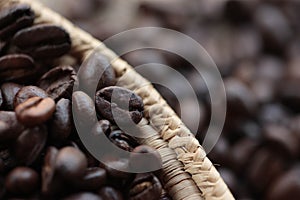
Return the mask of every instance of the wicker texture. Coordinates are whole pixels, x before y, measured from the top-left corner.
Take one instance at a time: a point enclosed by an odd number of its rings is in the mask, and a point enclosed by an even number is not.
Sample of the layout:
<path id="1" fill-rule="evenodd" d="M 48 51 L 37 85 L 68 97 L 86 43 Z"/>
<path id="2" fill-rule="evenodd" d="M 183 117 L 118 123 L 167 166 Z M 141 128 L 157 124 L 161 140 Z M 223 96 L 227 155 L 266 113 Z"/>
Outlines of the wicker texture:
<path id="1" fill-rule="evenodd" d="M 33 0 L 1 0 L 0 7 L 15 3 L 27 3 L 31 5 L 36 14 L 37 18 L 35 24 L 47 23 L 59 25 L 63 27 L 70 33 L 72 41 L 72 48 L 70 55 L 78 60 L 78 62 L 82 62 L 86 56 L 96 49 L 109 58 L 119 78 L 118 84 L 129 89 L 133 90 L 143 98 L 145 106 L 145 117 L 139 125 L 141 131 L 150 136 L 148 138 L 141 140 L 142 143 L 147 144 L 157 149 L 162 156 L 163 166 L 163 172 L 162 179 L 167 192 L 171 195 L 174 200 L 202 200 L 200 199 L 227 200 L 234 199 L 231 193 L 210 160 L 206 157 L 206 153 L 194 136 L 186 127 L 172 109 L 168 106 L 166 102 L 147 80 L 133 70 L 133 68 L 124 61 L 119 58 L 109 49 L 104 44 L 97 40 L 87 33 L 76 27 L 70 22 L 54 12 Z"/>

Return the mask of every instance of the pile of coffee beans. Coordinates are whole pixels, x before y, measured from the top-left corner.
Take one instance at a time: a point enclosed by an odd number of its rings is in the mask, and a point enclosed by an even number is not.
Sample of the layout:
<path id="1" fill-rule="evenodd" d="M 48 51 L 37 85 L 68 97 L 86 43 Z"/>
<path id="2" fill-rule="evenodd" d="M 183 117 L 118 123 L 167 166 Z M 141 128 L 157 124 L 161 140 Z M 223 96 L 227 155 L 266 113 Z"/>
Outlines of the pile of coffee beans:
<path id="1" fill-rule="evenodd" d="M 79 0 L 76 5 L 72 0 L 50 0 L 53 2 L 63 2 L 59 6 L 49 3 L 52 7 L 95 36 L 103 40 L 122 31 L 135 27 L 153 26 L 174 29 L 190 36 L 201 44 L 208 52 L 217 65 L 224 81 L 227 95 L 227 113 L 225 125 L 222 135 L 214 149 L 208 156 L 216 165 L 218 169 L 237 199 L 300 199 L 300 106 L 300 58 L 300 28 L 299 24 L 300 14 L 300 1 L 270 0 L 251 0 L 247 1 L 239 0 L 172 0 L 150 1 L 146 0 L 134 1 L 126 1 L 125 5 L 122 0 Z M 200 103 L 201 119 L 197 137 L 202 142 L 210 116 L 210 104 L 208 91 L 203 80 L 188 62 L 178 56 L 158 50 L 140 50 L 129 53 L 123 57 L 134 66 L 150 63 L 158 63 L 170 66 L 177 70 L 188 79 L 198 96 Z M 184 102 L 179 105 L 177 99 L 168 88 L 157 86 L 160 92 L 179 115 L 182 108 L 190 111 L 190 118 L 186 119 L 186 125 L 195 119 L 193 113 L 195 109 L 191 108 L 190 97 L 184 97 Z M 166 72 L 156 68 L 155 74 L 159 74 L 166 81 L 168 80 L 184 94 L 185 91 L 177 81 L 172 80 Z M 147 33 L 146 35 L 159 43 L 163 38 Z M 184 48 L 177 45 L 176 41 L 171 41 L 173 46 L 180 49 Z"/>
<path id="2" fill-rule="evenodd" d="M 26 4 L 9 6 L 0 11 L 0 108 L 0 199 L 55 199 L 78 200 L 120 200 L 125 199 L 136 200 L 145 199 L 143 200 L 171 199 L 166 193 L 160 180 L 160 171 L 145 173 L 133 173 L 126 170 L 131 166 L 140 165 L 138 157 L 132 156 L 128 158 L 116 158 L 107 152 L 106 159 L 107 165 L 100 162 L 92 156 L 82 143 L 75 127 L 75 118 L 73 120 L 73 111 L 77 116 L 76 123 L 85 126 L 84 133 L 95 138 L 100 135 L 104 135 L 117 147 L 125 151 L 137 153 L 149 153 L 154 158 L 150 161 L 160 163 L 160 157 L 155 150 L 148 146 L 139 144 L 136 139 L 123 131 L 115 123 L 121 121 L 123 125 L 130 122 L 137 124 L 143 119 L 143 102 L 140 96 L 129 90 L 115 85 L 117 80 L 115 73 L 106 57 L 99 55 L 98 62 L 87 63 L 78 71 L 76 66 L 61 65 L 57 66 L 53 63 L 69 52 L 71 45 L 69 33 L 61 27 L 49 24 L 34 25 L 35 15 L 33 10 Z M 90 90 L 94 85 L 96 89 L 96 93 Z M 124 170 L 119 172 L 115 168 Z M 103 76 L 98 75 L 103 71 Z M 117 98 L 113 103 L 112 98 Z"/>

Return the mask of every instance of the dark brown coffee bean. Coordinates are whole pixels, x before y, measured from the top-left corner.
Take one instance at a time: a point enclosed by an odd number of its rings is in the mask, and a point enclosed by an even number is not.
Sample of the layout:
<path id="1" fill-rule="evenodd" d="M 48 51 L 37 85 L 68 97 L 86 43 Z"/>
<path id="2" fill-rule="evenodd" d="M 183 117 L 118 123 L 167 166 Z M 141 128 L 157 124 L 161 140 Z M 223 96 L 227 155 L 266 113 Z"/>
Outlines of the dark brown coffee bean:
<path id="1" fill-rule="evenodd" d="M 161 169 L 162 167 L 162 160 L 160 154 L 153 148 L 149 146 L 145 145 L 141 145 L 133 149 L 132 153 L 130 155 L 130 167 L 132 172 L 133 170 L 137 172 L 141 170 L 148 169 Z"/>
<path id="2" fill-rule="evenodd" d="M 28 165 L 31 165 L 40 155 L 42 151 L 45 146 L 47 138 L 47 130 L 46 126 L 37 126 L 33 128 L 29 128 L 23 131 L 21 135 L 19 136 L 14 145 L 14 154 L 20 163 Z"/>
<path id="3" fill-rule="evenodd" d="M 120 148 L 125 150 L 128 151 L 132 151 L 137 145 L 138 147 L 138 142 L 132 137 L 124 133 L 123 131 L 119 130 L 113 130 L 108 136 L 110 140 L 111 141 Z"/>
<path id="4" fill-rule="evenodd" d="M 6 55 L 1 57 L 0 60 L 0 82 L 14 81 L 17 82 L 26 83 L 32 81 L 36 75 L 38 69 L 36 67 L 33 60 L 30 56 L 23 54 L 9 54 L 11 55 Z"/>
<path id="5" fill-rule="evenodd" d="M 298 80 L 288 79 L 290 80 L 285 80 L 278 85 L 277 90 L 277 96 L 282 104 L 287 107 L 291 109 L 293 111 L 299 112 L 300 110 L 300 104 L 299 102 L 300 98 L 300 94 L 297 92 L 295 91 L 299 91 L 300 85 L 299 86 L 300 81 Z"/>
<path id="6" fill-rule="evenodd" d="M 233 169 L 238 173 L 241 172 L 243 173 L 246 166 L 249 165 L 250 160 L 249 159 L 255 152 L 259 146 L 259 141 L 253 139 L 247 138 L 245 138 L 238 141 L 238 142 L 231 147 L 230 151 L 227 151 L 227 153 L 231 159 L 230 158 L 231 162 L 230 161 L 229 166 Z"/>
<path id="7" fill-rule="evenodd" d="M 137 95 L 131 91 L 127 89 L 115 86 L 110 86 L 99 90 L 96 94 L 96 107 L 99 114 L 106 119 L 110 120 L 111 122 L 115 122 L 129 125 L 132 121 L 136 124 L 140 122 L 143 116 L 143 107 L 144 105 L 141 97 Z"/>
<path id="8" fill-rule="evenodd" d="M 134 200 L 140 200 L 144 199 L 151 200 L 157 200 L 161 196 L 162 190 L 162 186 L 158 179 L 152 174 L 150 173 L 145 173 L 143 174 L 138 174 L 132 184 L 129 193 L 129 198 L 127 199 Z"/>
<path id="9" fill-rule="evenodd" d="M 299 143 L 297 139 L 297 136 L 290 131 L 286 127 L 277 125 L 273 124 L 275 125 L 269 125 L 265 126 L 263 130 L 264 138 L 266 142 L 266 145 L 268 145 L 276 150 L 281 149 L 281 152 L 289 156 L 296 158 L 300 149 Z"/>
<path id="10" fill-rule="evenodd" d="M 111 125 L 109 121 L 107 120 L 102 120 L 98 121 L 95 125 L 92 130 L 92 134 L 95 135 L 100 135 L 104 134 L 108 136 L 110 134 L 111 130 Z"/>
<path id="11" fill-rule="evenodd" d="M 75 148 L 71 147 L 65 147 L 58 152 L 55 164 L 55 169 L 58 174 L 66 180 L 70 181 L 79 180 L 84 176 L 87 166 L 87 160 L 84 154 L 79 150 Z"/>
<path id="12" fill-rule="evenodd" d="M 16 108 L 19 104 L 23 103 L 29 99 L 29 98 L 34 97 L 39 97 L 44 98 L 48 97 L 48 94 L 42 89 L 38 87 L 34 86 L 26 86 L 22 88 L 21 88 L 16 95 L 14 99 L 14 108 Z"/>
<path id="13" fill-rule="evenodd" d="M 108 180 L 112 185 L 120 187 L 124 186 L 124 183 L 128 184 L 134 177 L 134 174 L 130 173 L 127 172 L 129 167 L 129 160 L 125 158 L 121 158 L 117 159 L 109 157 L 105 159 L 104 159 L 102 163 L 99 164 L 107 171 L 108 179 Z"/>
<path id="14" fill-rule="evenodd" d="M 32 97 L 23 103 L 19 104 L 15 110 L 16 111 L 16 115 L 19 121 L 25 125 L 28 126 L 33 126 L 44 123 L 45 122 L 51 118 L 55 110 L 55 102 L 50 98 Z"/>
<path id="15" fill-rule="evenodd" d="M 246 85 L 245 85 L 237 79 L 227 79 L 224 84 L 225 84 L 226 94 L 227 99 L 228 113 L 229 115 L 240 116 L 244 116 L 253 115 L 255 112 L 257 108 L 257 101 L 254 94 L 248 89 Z"/>
<path id="16" fill-rule="evenodd" d="M 44 160 L 44 163 L 42 169 L 42 185 L 41 189 L 43 194 L 48 195 L 54 195 L 60 192 L 62 185 L 62 183 L 55 174 L 55 164 L 58 152 L 58 150 L 54 147 L 50 147 L 52 146 L 48 147 Z"/>
<path id="17" fill-rule="evenodd" d="M 8 82 L 1 85 L 1 87 L 3 98 L 3 106 L 5 109 L 6 110 L 14 110 L 14 100 L 15 96 L 19 90 L 20 90 L 22 86 L 18 84 Z"/>
<path id="18" fill-rule="evenodd" d="M 31 9 L 29 5 L 21 4 L 20 4 L 2 10 L 0 13 L 0 39 L 4 40 L 12 36 L 19 30 L 32 25 L 34 20 L 34 13 Z"/>
<path id="19" fill-rule="evenodd" d="M 264 191 L 267 187 L 269 185 L 274 181 L 284 172 L 285 166 L 285 160 L 277 152 L 276 154 L 274 150 L 266 149 L 268 148 L 263 148 L 258 151 L 254 154 L 250 160 L 248 167 L 248 171 L 245 172 L 249 182 L 251 183 L 253 188 L 258 192 L 260 192 Z"/>
<path id="20" fill-rule="evenodd" d="M 2 106 L 3 102 L 3 98 L 1 88 L 0 89 L 0 109 Z"/>
<path id="21" fill-rule="evenodd" d="M 57 141 L 63 141 L 67 139 L 71 133 L 73 124 L 72 123 L 72 111 L 71 104 L 70 100 L 61 98 L 58 102 L 57 102 L 55 111 L 49 125 L 49 133 L 52 140 Z"/>
<path id="22" fill-rule="evenodd" d="M 123 200 L 123 198 L 121 192 L 113 188 L 113 187 L 106 186 L 102 188 L 101 188 L 98 194 L 101 196 L 103 200 Z"/>
<path id="23" fill-rule="evenodd" d="M 95 92 L 105 87 L 115 85 L 116 81 L 116 78 L 115 73 L 107 57 L 97 52 L 93 54 L 88 58 L 88 59 L 84 61 L 79 70 L 78 75 L 80 85 L 80 89 L 86 93 L 90 96 L 93 97 Z"/>
<path id="24" fill-rule="evenodd" d="M 103 199 L 99 196 L 93 193 L 90 193 L 86 192 L 84 193 L 80 193 L 71 195 L 63 199 L 64 200 L 101 200 Z"/>
<path id="25" fill-rule="evenodd" d="M 38 173 L 30 168 L 24 167 L 18 167 L 14 169 L 7 175 L 5 185 L 6 188 L 10 193 L 18 195 L 26 195 L 31 194 L 37 190 L 38 188 L 39 181 L 39 177 Z"/>
<path id="26" fill-rule="evenodd" d="M 20 123 L 19 122 L 16 117 L 15 112 L 5 111 L 0 111 L 0 143 L 3 144 L 7 143 L 8 141 L 12 141 L 16 139 L 22 132 L 24 130 L 24 126 Z"/>
<path id="27" fill-rule="evenodd" d="M 10 149 L 4 149 L 0 150 L 0 152 L 1 168 L 0 173 L 5 173 L 15 167 L 16 167 L 17 163 L 17 160 L 16 159 L 12 154 Z"/>
<path id="28" fill-rule="evenodd" d="M 39 25 L 27 28 L 26 28 L 16 33 L 12 40 L 14 45 L 15 44 L 21 52 L 24 52 L 38 59 L 51 58 L 58 57 L 63 55 L 69 51 L 71 47 L 71 42 L 69 34 L 60 26 L 48 25 Z"/>
<path id="29" fill-rule="evenodd" d="M 90 191 L 97 190 L 101 187 L 106 183 L 106 172 L 103 168 L 97 167 L 92 167 L 94 168 L 89 168 L 87 169 L 83 178 L 79 180 L 77 180 L 76 187 L 77 185 L 78 189 Z"/>
<path id="30" fill-rule="evenodd" d="M 72 100 L 73 106 L 73 114 L 75 122 L 78 126 L 76 126 L 77 130 L 79 128 L 81 129 L 79 131 L 83 130 L 81 131 L 91 130 L 92 128 L 96 123 L 97 122 L 95 106 L 93 101 L 88 95 L 81 91 L 78 91 L 74 92 L 72 97 L 73 101 Z"/>
<path id="31" fill-rule="evenodd" d="M 294 200 L 298 200 L 300 197 L 300 178 L 299 180 L 300 174 L 300 169 L 299 164 L 298 164 L 290 170 L 285 173 L 281 176 L 273 183 L 270 186 L 267 193 L 266 194 L 266 200 L 280 200 L 285 199 Z"/>
<path id="32" fill-rule="evenodd" d="M 71 99 L 71 97 L 74 86 L 77 87 L 78 81 L 75 70 L 70 66 L 60 66 L 52 69 L 42 76 L 38 83 L 38 85 L 48 93 L 50 97 L 57 101 L 61 98 L 64 98 Z"/>

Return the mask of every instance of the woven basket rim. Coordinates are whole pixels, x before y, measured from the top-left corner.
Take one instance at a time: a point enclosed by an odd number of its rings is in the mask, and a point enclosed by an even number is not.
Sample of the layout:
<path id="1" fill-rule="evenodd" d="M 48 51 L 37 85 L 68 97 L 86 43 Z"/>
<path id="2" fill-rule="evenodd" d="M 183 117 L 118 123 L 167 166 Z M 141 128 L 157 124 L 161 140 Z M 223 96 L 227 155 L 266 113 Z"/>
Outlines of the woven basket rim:
<path id="1" fill-rule="evenodd" d="M 143 98 L 145 106 L 145 113 L 148 118 L 143 120 L 139 125 L 142 130 L 148 133 L 151 133 L 151 137 L 141 140 L 141 142 L 156 148 L 162 157 L 163 165 L 163 181 L 167 191 L 174 200 L 197 200 L 204 199 L 229 200 L 234 198 L 227 186 L 210 160 L 206 157 L 206 153 L 194 136 L 184 124 L 161 96 L 148 81 L 139 74 L 127 63 L 123 60 L 117 57 L 115 53 L 98 40 L 94 38 L 89 34 L 82 30 L 76 27 L 68 20 L 34 0 L 1 0 L 0 4 L 0 8 L 18 3 L 25 3 L 30 5 L 36 14 L 35 24 L 42 24 L 46 23 L 58 25 L 63 27 L 70 33 L 72 41 L 72 48 L 70 55 L 75 58 L 81 63 L 86 57 L 92 53 L 95 49 L 106 56 L 112 61 L 112 65 L 119 78 L 119 83 L 123 86 L 133 90 Z M 152 116 L 147 115 L 151 109 Z M 155 130 L 161 130 L 159 133 Z M 139 87 L 141 85 L 146 87 Z"/>

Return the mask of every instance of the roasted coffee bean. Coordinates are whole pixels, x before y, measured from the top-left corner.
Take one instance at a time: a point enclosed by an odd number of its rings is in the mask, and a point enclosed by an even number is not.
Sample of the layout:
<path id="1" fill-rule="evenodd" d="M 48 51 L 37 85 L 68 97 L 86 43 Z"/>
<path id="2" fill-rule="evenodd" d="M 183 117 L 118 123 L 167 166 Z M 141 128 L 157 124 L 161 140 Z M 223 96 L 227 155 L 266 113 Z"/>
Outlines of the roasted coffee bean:
<path id="1" fill-rule="evenodd" d="M 29 99 L 29 98 L 34 97 L 39 97 L 44 98 L 48 97 L 47 93 L 42 89 L 38 87 L 34 86 L 26 86 L 22 88 L 21 88 L 15 96 L 14 101 L 14 108 L 16 108 L 19 104 L 23 103 Z"/>
<path id="2" fill-rule="evenodd" d="M 273 124 L 274 125 L 269 125 L 265 126 L 263 130 L 264 138 L 266 142 L 266 145 L 269 145 L 271 149 L 272 148 L 276 149 L 280 149 L 282 153 L 286 154 L 286 156 L 297 157 L 300 150 L 300 145 L 298 140 L 297 139 L 297 135 L 293 133 L 288 129 L 286 127 Z"/>
<path id="3" fill-rule="evenodd" d="M 75 70 L 70 66 L 60 66 L 55 68 L 54 68 L 49 71 L 41 77 L 42 78 L 38 81 L 38 85 L 48 93 L 50 97 L 57 101 L 61 98 L 64 98 L 71 99 L 72 92 L 74 87 L 77 87 L 78 82 Z"/>
<path id="4" fill-rule="evenodd" d="M 253 93 L 248 89 L 246 85 L 236 79 L 227 79 L 225 82 L 226 93 L 228 109 L 229 114 L 236 115 L 241 115 L 245 116 L 254 114 L 257 108 L 257 102 Z"/>
<path id="5" fill-rule="evenodd" d="M 253 188 L 258 192 L 262 192 L 283 173 L 285 168 L 285 161 L 283 157 L 278 153 L 277 153 L 273 150 L 268 149 L 266 148 L 262 148 L 253 155 L 252 158 L 249 163 L 248 168 L 245 173 L 249 182 L 251 183 Z"/>
<path id="6" fill-rule="evenodd" d="M 113 188 L 113 187 L 106 186 L 102 188 L 101 188 L 99 192 L 99 194 L 102 198 L 104 200 L 123 200 L 122 193 L 119 191 Z"/>
<path id="7" fill-rule="evenodd" d="M 1 88 L 0 89 L 0 109 L 1 109 L 3 102 L 3 98 Z"/>
<path id="8" fill-rule="evenodd" d="M 0 172 L 1 174 L 6 172 L 10 170 L 15 167 L 16 167 L 17 163 L 17 160 L 16 159 L 12 154 L 10 149 L 4 149 L 0 150 L 1 169 Z"/>
<path id="9" fill-rule="evenodd" d="M 22 132 L 22 133 L 17 139 L 14 145 L 14 154 L 18 160 L 21 164 L 30 165 L 39 157 L 42 151 L 45 146 L 47 138 L 47 130 L 46 126 L 42 125 L 41 126 L 37 126 L 33 128 L 28 128 Z"/>
<path id="10" fill-rule="evenodd" d="M 300 178 L 299 180 L 300 174 L 300 168 L 298 163 L 297 165 L 285 173 L 276 180 L 270 185 L 265 198 L 267 200 L 280 200 L 285 199 L 294 200 L 298 200 L 300 197 Z"/>
<path id="11" fill-rule="evenodd" d="M 12 141 L 16 139 L 21 133 L 24 129 L 24 125 L 20 124 L 16 117 L 15 112 L 5 111 L 0 111 L 0 144 L 4 144 L 8 142 L 8 141 Z"/>
<path id="12" fill-rule="evenodd" d="M 110 86 L 99 90 L 96 94 L 96 107 L 99 114 L 106 119 L 110 120 L 112 122 L 116 122 L 120 124 L 129 125 L 132 121 L 136 124 L 140 122 L 143 116 L 143 103 L 142 98 L 131 91 L 127 89 L 115 86 Z"/>
<path id="13" fill-rule="evenodd" d="M 86 192 L 84 193 L 80 193 L 71 195 L 63 199 L 64 200 L 101 200 L 103 199 L 99 196 L 93 193 L 90 193 Z"/>
<path id="14" fill-rule="evenodd" d="M 102 168 L 98 167 L 94 167 L 92 168 L 87 168 L 84 176 L 82 179 L 78 179 L 79 182 L 76 182 L 76 187 L 77 185 L 78 189 L 90 191 L 97 190 L 101 187 L 106 183 L 106 171 Z"/>
<path id="15" fill-rule="evenodd" d="M 249 163 L 250 162 L 249 158 L 253 155 L 259 146 L 259 141 L 248 138 L 243 138 L 233 145 L 229 151 L 227 151 L 227 157 L 230 157 L 230 163 L 228 163 L 230 167 L 236 171 L 238 173 L 242 172 Z"/>
<path id="16" fill-rule="evenodd" d="M 300 104 L 299 102 L 300 98 L 300 94 L 297 92 L 294 91 L 298 91 L 300 87 L 299 85 L 300 81 L 298 80 L 294 80 L 291 79 L 281 82 L 277 88 L 277 97 L 281 103 L 292 111 L 300 112 Z"/>
<path id="17" fill-rule="evenodd" d="M 6 176 L 5 186 L 8 191 L 9 192 L 13 194 L 20 195 L 26 195 L 31 194 L 37 190 L 38 188 L 39 181 L 39 177 L 38 173 L 30 168 L 26 167 L 18 167 L 14 169 Z"/>
<path id="18" fill-rule="evenodd" d="M 125 150 L 128 151 L 132 151 L 138 144 L 138 142 L 132 137 L 124 133 L 123 131 L 119 130 L 115 130 L 111 132 L 108 137 L 109 137 L 110 141 L 111 141 L 120 148 Z"/>
<path id="19" fill-rule="evenodd" d="M 95 135 L 100 135 L 104 134 L 108 136 L 110 134 L 111 130 L 111 125 L 109 121 L 107 120 L 99 120 L 95 125 L 92 130 L 92 134 Z"/>
<path id="20" fill-rule="evenodd" d="M 1 87 L 3 98 L 3 106 L 5 110 L 14 110 L 14 100 L 15 96 L 19 90 L 20 90 L 22 86 L 14 83 L 10 83 L 9 82 L 2 84 Z"/>
<path id="21" fill-rule="evenodd" d="M 134 200 L 139 200 L 143 199 L 152 200 L 156 200 L 160 198 L 162 191 L 162 186 L 158 179 L 153 174 L 149 173 L 145 173 L 143 174 L 138 174 L 132 184 L 129 193 L 129 198 L 127 199 Z"/>
<path id="22" fill-rule="evenodd" d="M 77 130 L 79 127 L 81 131 L 91 130 L 92 128 L 95 124 L 97 119 L 96 117 L 96 113 L 95 106 L 93 101 L 88 95 L 81 91 L 77 91 L 75 92 L 74 92 L 72 97 L 73 101 L 72 100 L 73 106 L 73 114 L 75 122 L 78 126 L 76 126 Z"/>
<path id="23" fill-rule="evenodd" d="M 89 96 L 93 97 L 95 92 L 105 87 L 111 86 L 115 85 L 116 81 L 116 78 L 115 73 L 107 57 L 97 52 L 93 54 L 81 65 L 81 68 L 79 69 L 78 76 L 80 85 L 80 89 L 88 94 Z"/>
<path id="24" fill-rule="evenodd" d="M 33 56 L 37 59 L 52 58 L 58 57 L 63 55 L 69 51 L 71 47 L 71 42 L 69 34 L 60 26 L 48 25 L 39 25 L 27 28 L 26 28 L 16 33 L 12 40 L 13 44 L 17 46 L 19 50 Z"/>
<path id="25" fill-rule="evenodd" d="M 57 194 L 60 190 L 62 186 L 61 181 L 59 181 L 57 176 L 55 176 L 55 164 L 58 152 L 58 150 L 54 147 L 48 147 L 44 160 L 44 163 L 42 169 L 42 193 L 46 195 L 53 195 Z"/>
<path id="26" fill-rule="evenodd" d="M 72 111 L 71 104 L 70 100 L 61 98 L 58 102 L 57 102 L 55 111 L 49 125 L 49 132 L 50 138 L 54 141 L 63 141 L 67 139 L 71 133 L 73 124 L 72 123 Z"/>
<path id="27" fill-rule="evenodd" d="M 160 155 L 156 150 L 149 146 L 145 145 L 140 145 L 134 149 L 130 155 L 130 168 L 137 172 L 141 170 L 150 169 L 161 169 L 162 167 L 162 160 Z"/>
<path id="28" fill-rule="evenodd" d="M 30 56 L 23 54 L 9 54 L 11 55 L 6 55 L 1 57 L 0 60 L 0 82 L 15 81 L 15 82 L 26 83 L 31 82 L 35 78 L 38 68 L 35 66 L 34 61 Z"/>
<path id="29" fill-rule="evenodd" d="M 84 176 L 87 166 L 87 160 L 84 154 L 79 150 L 73 147 L 65 147 L 58 152 L 55 164 L 55 169 L 58 174 L 63 178 L 68 181 L 72 181 L 80 179 Z"/>
<path id="30" fill-rule="evenodd" d="M 31 9 L 29 5 L 21 4 L 20 4 L 8 8 L 1 11 L 0 14 L 0 39 L 4 40 L 12 36 L 19 30 L 32 25 L 35 17 L 34 13 Z"/>
<path id="31" fill-rule="evenodd" d="M 119 159 L 109 157 L 107 158 L 105 158 L 100 164 L 106 171 L 107 173 L 109 185 L 111 185 L 119 189 L 124 189 L 124 187 L 127 187 L 130 182 L 134 179 L 135 175 L 136 174 L 134 174 L 127 172 L 129 168 L 129 160 L 125 158 L 117 158 Z"/>
<path id="32" fill-rule="evenodd" d="M 25 125 L 28 126 L 33 126 L 44 123 L 45 122 L 51 118 L 55 110 L 55 102 L 50 98 L 32 97 L 23 103 L 19 104 L 15 110 L 16 111 L 16 115 L 19 121 Z"/>

